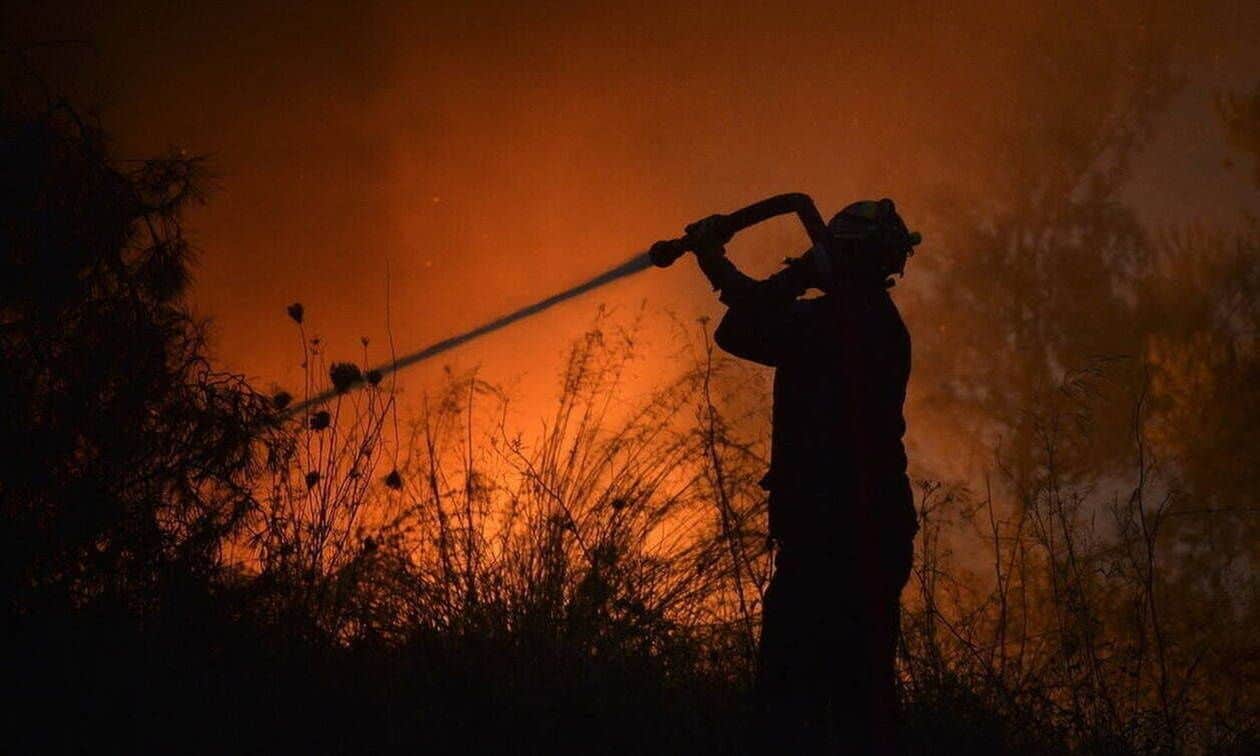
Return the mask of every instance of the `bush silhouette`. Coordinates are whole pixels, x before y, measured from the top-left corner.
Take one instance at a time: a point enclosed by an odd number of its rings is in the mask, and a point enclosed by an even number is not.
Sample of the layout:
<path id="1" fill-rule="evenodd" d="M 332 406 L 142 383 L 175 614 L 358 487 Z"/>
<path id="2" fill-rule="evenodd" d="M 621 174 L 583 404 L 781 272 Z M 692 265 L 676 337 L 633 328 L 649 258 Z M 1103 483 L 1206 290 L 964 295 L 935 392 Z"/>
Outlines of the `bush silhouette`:
<path id="1" fill-rule="evenodd" d="M 190 249 L 180 230 L 180 212 L 201 197 L 202 169 L 198 159 L 176 156 L 144 162 L 124 172 L 108 161 L 102 131 L 65 104 L 30 114 L 6 112 L 0 117 L 4 204 L 0 209 L 0 362 L 0 389 L 8 402 L 0 424 L 0 446 L 7 450 L 3 488 L 5 524 L 2 551 L 6 584 L 14 586 L 11 605 L 19 614 L 48 596 L 78 604 L 111 595 L 142 610 L 155 601 L 172 574 L 206 579 L 217 564 L 217 551 L 253 504 L 250 482 L 259 465 L 255 444 L 268 412 L 266 402 L 239 377 L 215 371 L 206 356 L 203 327 L 190 316 L 179 298 L 188 284 Z"/>

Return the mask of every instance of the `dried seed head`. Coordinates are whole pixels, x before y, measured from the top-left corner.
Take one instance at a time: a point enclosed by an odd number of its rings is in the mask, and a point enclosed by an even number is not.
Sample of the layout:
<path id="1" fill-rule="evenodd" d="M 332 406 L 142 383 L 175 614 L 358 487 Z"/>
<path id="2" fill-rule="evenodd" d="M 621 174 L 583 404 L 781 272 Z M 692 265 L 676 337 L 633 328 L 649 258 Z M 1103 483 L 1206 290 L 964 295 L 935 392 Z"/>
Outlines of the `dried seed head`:
<path id="1" fill-rule="evenodd" d="M 272 402 L 274 407 L 279 410 L 282 410 L 289 406 L 292 401 L 292 395 L 284 391 L 278 391 L 272 398 Z"/>
<path id="2" fill-rule="evenodd" d="M 389 488 L 395 490 L 400 490 L 403 485 L 403 481 L 399 472 L 395 469 L 386 476 L 383 483 Z"/>
<path id="3" fill-rule="evenodd" d="M 345 362 L 333 363 L 329 371 L 330 379 L 336 393 L 344 393 L 364 379 L 358 366 Z"/>
<path id="4" fill-rule="evenodd" d="M 318 471 L 310 471 L 305 476 L 305 482 L 308 490 L 314 487 L 320 481 L 320 475 Z"/>
<path id="5" fill-rule="evenodd" d="M 379 385 L 383 378 L 383 373 L 379 370 L 373 369 L 366 372 L 366 379 L 368 383 L 374 386 Z"/>
<path id="6" fill-rule="evenodd" d="M 319 431 L 329 427 L 331 419 L 330 412 L 322 410 L 311 415 L 309 423 L 312 430 Z"/>
<path id="7" fill-rule="evenodd" d="M 299 302 L 295 302 L 287 307 L 287 312 L 290 318 L 300 325 L 303 322 L 304 312 L 304 306 Z"/>

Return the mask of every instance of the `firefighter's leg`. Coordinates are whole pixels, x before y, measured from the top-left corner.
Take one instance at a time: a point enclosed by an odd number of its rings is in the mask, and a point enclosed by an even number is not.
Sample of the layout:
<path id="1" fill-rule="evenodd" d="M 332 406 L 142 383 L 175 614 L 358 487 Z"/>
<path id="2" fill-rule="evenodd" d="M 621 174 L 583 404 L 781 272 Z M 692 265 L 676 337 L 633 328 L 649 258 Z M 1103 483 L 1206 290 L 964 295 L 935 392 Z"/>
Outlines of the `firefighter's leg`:
<path id="1" fill-rule="evenodd" d="M 869 654 L 868 682 L 869 688 L 869 724 L 866 753 L 879 756 L 891 756 L 896 750 L 896 713 L 897 707 L 895 673 L 896 646 L 899 629 L 899 605 L 896 597 L 886 595 L 872 609 L 872 621 L 867 639 Z"/>
<path id="2" fill-rule="evenodd" d="M 844 754 L 864 753 L 867 736 L 869 709 L 869 651 L 866 645 L 867 615 L 863 596 L 853 583 L 860 578 L 852 564 L 838 564 L 832 572 L 836 579 L 829 596 L 828 640 L 831 651 L 829 673 L 832 752 Z"/>
<path id="3" fill-rule="evenodd" d="M 887 756 L 896 752 L 897 719 L 896 650 L 900 629 L 900 593 L 909 576 L 912 542 L 889 543 L 882 551 L 867 594 L 866 619 L 861 628 L 862 644 L 865 650 L 866 672 L 864 682 L 867 696 L 866 721 L 860 753 Z"/>
<path id="4" fill-rule="evenodd" d="M 763 752 L 812 754 L 821 752 L 825 740 L 828 687 L 826 658 L 820 658 L 823 624 L 820 620 L 819 596 L 811 589 L 811 576 L 807 566 L 791 551 L 782 551 L 776 559 L 776 571 L 764 601 L 758 680 L 758 695 L 762 717 L 760 739 Z"/>
<path id="5" fill-rule="evenodd" d="M 869 561 L 840 564 L 833 572 L 838 578 L 835 586 L 831 635 L 835 654 L 832 675 L 832 711 L 837 752 L 844 754 L 890 754 L 895 752 L 896 716 L 895 652 L 899 629 L 899 595 L 909 573 L 909 554 L 907 545 L 884 552 L 875 564 Z"/>

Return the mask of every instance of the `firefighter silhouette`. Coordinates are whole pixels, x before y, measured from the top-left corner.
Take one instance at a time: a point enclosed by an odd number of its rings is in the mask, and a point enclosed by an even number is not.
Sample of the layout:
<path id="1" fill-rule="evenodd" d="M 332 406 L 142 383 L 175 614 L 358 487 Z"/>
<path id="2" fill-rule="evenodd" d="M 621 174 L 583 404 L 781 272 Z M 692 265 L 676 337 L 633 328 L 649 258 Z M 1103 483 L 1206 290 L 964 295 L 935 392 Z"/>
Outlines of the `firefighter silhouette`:
<path id="1" fill-rule="evenodd" d="M 919 238 L 907 230 L 890 199 L 850 204 L 827 224 L 832 243 L 814 247 L 765 280 L 750 279 L 725 257 L 723 246 L 731 236 L 722 226 L 723 216 L 713 216 L 687 227 L 699 265 L 728 308 L 715 333 L 715 343 L 730 354 L 774 368 L 771 468 L 761 484 L 769 493 L 770 534 L 776 545 L 775 572 L 765 598 L 758 677 L 763 744 L 768 752 L 883 754 L 894 750 L 896 698 L 894 665 L 899 626 L 899 595 L 910 574 L 916 517 L 905 465 L 903 405 L 911 363 L 909 334 L 888 291 Z M 821 290 L 821 296 L 802 298 L 811 289 Z"/>

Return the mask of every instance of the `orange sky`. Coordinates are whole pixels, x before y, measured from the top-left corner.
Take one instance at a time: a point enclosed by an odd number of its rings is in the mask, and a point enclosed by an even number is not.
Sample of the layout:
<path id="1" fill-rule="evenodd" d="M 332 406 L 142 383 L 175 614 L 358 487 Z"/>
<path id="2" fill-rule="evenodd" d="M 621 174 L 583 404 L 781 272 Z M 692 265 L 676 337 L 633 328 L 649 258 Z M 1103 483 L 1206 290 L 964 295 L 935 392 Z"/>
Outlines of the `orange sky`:
<path id="1" fill-rule="evenodd" d="M 193 295 L 198 311 L 215 319 L 215 349 L 224 363 L 263 382 L 296 385 L 301 357 L 284 307 L 299 300 L 334 357 L 356 358 L 362 334 L 373 338 L 373 361 L 384 359 L 386 260 L 391 270 L 393 335 L 404 353 L 585 279 L 699 217 L 785 191 L 809 191 L 826 214 L 857 197 L 893 196 L 932 254 L 932 228 L 924 197 L 945 184 L 978 198 L 1005 191 L 1013 173 L 1000 161 L 1005 147 L 1028 131 L 1024 119 L 1042 71 L 1069 66 L 1093 40 L 1150 32 L 1120 8 L 1064 10 L 1059 3 L 1030 4 L 1013 11 L 991 2 L 961 3 L 629 3 L 619 10 L 592 10 L 589 3 L 322 4 L 226 3 L 148 3 L 12 11 L 7 26 L 18 39 L 91 39 L 69 77 L 97 103 L 123 154 L 140 157 L 174 144 L 211 156 L 219 189 L 189 223 L 202 254 Z M 1173 187 L 1192 187 L 1194 201 L 1213 208 L 1247 194 L 1246 171 L 1221 168 L 1225 145 L 1210 116 L 1210 88 L 1253 84 L 1257 14 L 1248 3 L 1217 3 L 1210 9 L 1153 12 L 1160 30 L 1181 35 L 1196 87 L 1178 100 L 1150 157 L 1137 167 L 1133 195 L 1153 217 L 1187 199 Z M 718 311 L 707 287 L 690 265 L 645 274 L 467 347 L 443 362 L 478 365 L 494 380 L 521 379 L 521 391 L 535 396 L 554 379 L 560 349 L 587 326 L 599 302 L 628 312 L 640 304 L 688 319 Z M 766 272 L 804 236 L 785 221 L 740 240 L 731 253 L 755 272 Z M 430 367 L 405 374 L 402 385 L 413 395 L 434 379 Z"/>

